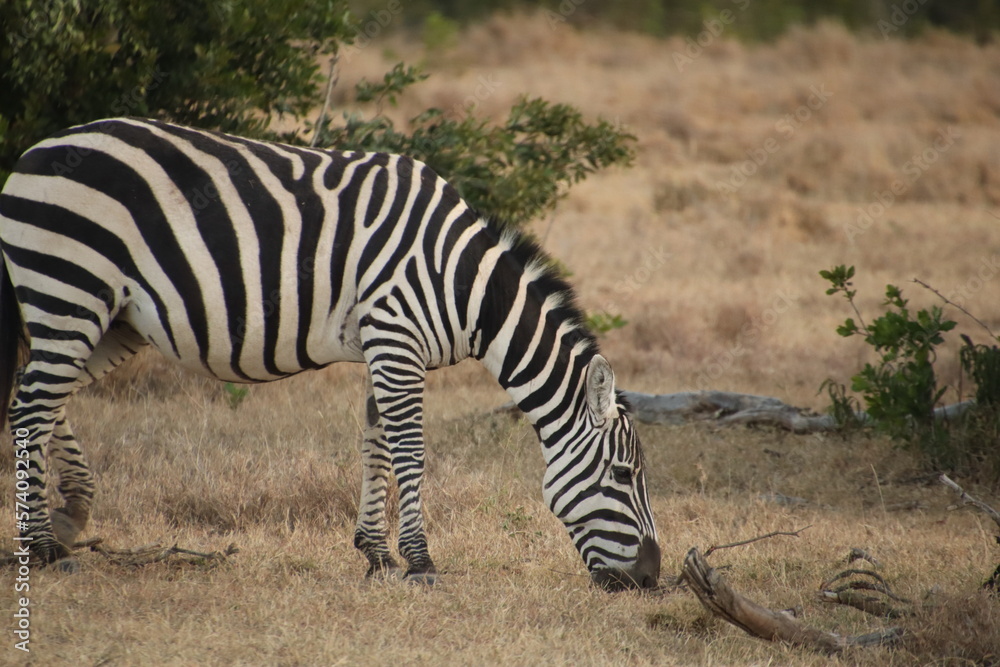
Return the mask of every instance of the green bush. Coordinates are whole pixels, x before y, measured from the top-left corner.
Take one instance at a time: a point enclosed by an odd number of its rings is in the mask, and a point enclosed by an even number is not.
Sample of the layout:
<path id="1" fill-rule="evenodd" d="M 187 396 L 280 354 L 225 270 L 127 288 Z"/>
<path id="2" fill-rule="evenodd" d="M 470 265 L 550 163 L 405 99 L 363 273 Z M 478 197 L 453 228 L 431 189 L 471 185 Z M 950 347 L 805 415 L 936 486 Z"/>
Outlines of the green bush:
<path id="1" fill-rule="evenodd" d="M 981 0 L 952 0 L 945 2 L 890 0 L 704 0 L 623 0 L 601 3 L 584 0 L 485 0 L 478 2 L 461 2 L 457 0 L 408 0 L 403 24 L 412 29 L 420 29 L 426 17 L 436 14 L 463 24 L 483 19 L 498 11 L 539 10 L 552 27 L 567 23 L 579 26 L 608 25 L 658 36 L 679 35 L 695 39 L 707 31 L 703 38 L 715 37 L 721 26 L 725 35 L 753 41 L 774 39 L 796 24 L 810 25 L 822 20 L 838 21 L 850 29 L 880 37 L 908 37 L 919 34 L 929 27 L 945 29 L 974 36 L 980 42 L 990 42 L 1000 28 L 1000 4 Z M 355 0 L 352 4 L 361 13 L 383 7 L 386 0 Z"/>
<path id="2" fill-rule="evenodd" d="M 878 353 L 878 363 L 866 363 L 863 369 L 852 378 L 852 390 L 863 395 L 868 415 L 891 434 L 902 437 L 911 437 L 915 429 L 924 429 L 932 424 L 934 407 L 945 390 L 937 390 L 933 363 L 936 357 L 935 347 L 944 342 L 941 334 L 955 328 L 956 322 L 942 319 L 944 311 L 939 307 L 918 311 L 913 318 L 899 288 L 892 285 L 886 286 L 885 312 L 867 325 L 854 304 L 855 290 L 850 289 L 855 267 L 838 266 L 830 271 L 821 271 L 820 275 L 832 284 L 826 294 L 843 294 L 858 316 L 858 322 L 849 317 L 836 331 L 843 337 L 859 335 Z"/>
<path id="3" fill-rule="evenodd" d="M 975 400 L 978 406 L 1000 412 L 1000 347 L 975 344 L 968 336 L 963 335 L 964 346 L 961 351 L 960 356 L 962 367 L 968 376 L 973 379 L 976 386 Z"/>
<path id="4" fill-rule="evenodd" d="M 271 121 L 286 114 L 301 121 L 321 105 L 327 73 L 319 67 L 320 55 L 336 53 L 356 37 L 371 40 L 364 27 L 391 23 L 399 6 L 390 3 L 362 22 L 353 21 L 343 0 L 238 0 L 222 3 L 156 3 L 151 0 L 107 0 L 93 5 L 73 0 L 10 0 L 0 6 L 5 35 L 0 55 L 0 184 L 22 151 L 49 134 L 72 125 L 115 115 L 147 116 L 259 138 L 278 138 L 301 145 L 313 138 L 310 131 L 277 135 L 269 129 Z M 426 76 L 400 63 L 379 82 L 361 82 L 354 91 L 358 102 L 376 102 L 374 117 L 346 116 L 343 124 L 321 123 L 317 144 L 349 149 L 393 151 L 421 159 L 445 177 L 479 210 L 517 225 L 553 207 L 568 186 L 611 164 L 630 165 L 634 138 L 608 122 L 587 123 L 575 108 L 538 99 L 518 101 L 502 125 L 492 126 L 473 115 L 480 99 L 474 96 L 454 110 L 428 109 L 412 120 L 409 131 L 398 131 L 381 112 L 383 103 L 394 104 L 407 87 Z"/>
<path id="5" fill-rule="evenodd" d="M 317 56 L 332 52 L 352 35 L 345 3 L 338 0 L 247 0 L 213 3 L 187 1 L 163 3 L 152 0 L 104 0 L 92 3 L 75 0 L 8 0 L 0 4 L 0 21 L 5 34 L 0 49 L 0 183 L 20 154 L 33 143 L 65 127 L 105 117 L 127 115 L 154 117 L 256 137 L 264 136 L 270 120 L 279 114 L 303 115 L 315 106 L 324 78 L 317 65 Z"/>
<path id="6" fill-rule="evenodd" d="M 883 313 L 867 324 L 855 305 L 856 290 L 852 289 L 853 268 L 840 265 L 819 274 L 832 285 L 827 290 L 828 295 L 843 294 L 858 317 L 847 319 L 836 331 L 843 337 L 861 335 L 877 354 L 876 364 L 868 363 L 852 378 L 851 389 L 862 397 L 866 415 L 859 415 L 857 400 L 848 394 L 843 384 L 828 379 L 822 386 L 831 399 L 830 411 L 841 425 L 855 427 L 869 425 L 916 449 L 932 468 L 962 469 L 963 474 L 1000 481 L 1000 453 L 995 444 L 1000 438 L 1000 347 L 976 345 L 966 336 L 960 355 L 963 370 L 976 386 L 974 406 L 954 420 L 936 419 L 933 410 L 946 389 L 938 387 L 934 370 L 938 346 L 944 342 L 943 334 L 955 328 L 957 322 L 945 318 L 941 307 L 935 306 L 912 313 L 899 288 L 887 285 Z"/>
<path id="7" fill-rule="evenodd" d="M 630 165 L 634 157 L 633 136 L 604 120 L 589 125 L 578 110 L 566 104 L 553 104 L 541 99 L 522 99 L 513 106 L 503 124 L 491 125 L 473 116 L 476 99 L 470 100 L 470 107 L 445 110 L 434 108 L 425 111 L 410 120 L 408 132 L 399 131 L 380 110 L 384 101 L 393 104 L 397 95 L 424 76 L 417 71 L 398 64 L 380 83 L 360 82 L 354 92 L 359 102 L 375 102 L 379 111 L 371 119 L 348 114 L 343 125 L 320 127 L 320 144 L 349 149 L 378 150 L 408 155 L 426 162 L 450 182 L 473 207 L 517 226 L 554 207 L 569 186 L 598 170 L 613 165 Z"/>

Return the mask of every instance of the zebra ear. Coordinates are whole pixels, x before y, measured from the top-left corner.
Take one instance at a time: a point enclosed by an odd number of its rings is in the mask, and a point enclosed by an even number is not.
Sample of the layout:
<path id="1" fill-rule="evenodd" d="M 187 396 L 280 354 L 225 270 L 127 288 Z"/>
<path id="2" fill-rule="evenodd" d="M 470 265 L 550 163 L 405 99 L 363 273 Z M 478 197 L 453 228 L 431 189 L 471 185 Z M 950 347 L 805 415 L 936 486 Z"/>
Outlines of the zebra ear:
<path id="1" fill-rule="evenodd" d="M 588 365 L 586 377 L 586 390 L 588 406 L 596 424 L 600 425 L 604 424 L 606 420 L 615 416 L 614 385 L 614 373 L 608 361 L 603 356 L 596 354 Z"/>

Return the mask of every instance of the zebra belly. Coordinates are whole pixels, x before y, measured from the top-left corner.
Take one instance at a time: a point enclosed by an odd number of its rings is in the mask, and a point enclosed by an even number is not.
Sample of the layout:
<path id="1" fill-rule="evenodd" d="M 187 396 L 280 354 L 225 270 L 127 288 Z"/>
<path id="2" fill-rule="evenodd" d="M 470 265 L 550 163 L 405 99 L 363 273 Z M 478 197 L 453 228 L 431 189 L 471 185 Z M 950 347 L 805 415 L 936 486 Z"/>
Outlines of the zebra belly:
<path id="1" fill-rule="evenodd" d="M 135 286 L 127 303 L 115 319 L 131 326 L 139 336 L 179 366 L 201 375 L 225 381 L 240 382 L 267 382 L 338 362 L 364 362 L 358 330 L 358 321 L 353 307 L 340 316 L 331 316 L 324 323 L 310 326 L 304 342 L 305 360 L 298 353 L 303 346 L 297 337 L 281 336 L 282 328 L 271 326 L 272 331 L 277 330 L 278 336 L 268 336 L 268 325 L 260 318 L 237 322 L 238 326 L 226 326 L 224 309 L 217 309 L 209 316 L 205 333 L 201 341 L 177 314 L 181 309 L 171 309 L 172 317 L 164 318 L 153 298 Z"/>

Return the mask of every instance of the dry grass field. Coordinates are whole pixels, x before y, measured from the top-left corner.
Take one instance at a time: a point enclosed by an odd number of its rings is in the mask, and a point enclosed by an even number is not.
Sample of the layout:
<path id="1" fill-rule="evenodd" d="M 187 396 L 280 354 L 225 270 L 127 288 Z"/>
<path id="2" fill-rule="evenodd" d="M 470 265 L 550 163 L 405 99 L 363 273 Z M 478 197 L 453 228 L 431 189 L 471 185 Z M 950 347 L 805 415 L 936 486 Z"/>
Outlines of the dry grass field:
<path id="1" fill-rule="evenodd" d="M 837 658 L 755 639 L 707 615 L 688 592 L 606 594 L 594 589 L 565 531 L 541 502 L 542 461 L 533 431 L 525 422 L 487 412 L 507 398 L 475 361 L 430 374 L 427 401 L 428 476 L 425 499 L 432 554 L 445 574 L 434 588 L 363 581 L 366 562 L 351 546 L 360 477 L 361 367 L 343 366 L 252 389 L 243 404 L 231 410 L 220 385 L 182 374 L 148 353 L 71 402 L 69 415 L 97 473 L 99 494 L 89 535 L 121 548 L 157 542 L 212 552 L 234 542 L 241 551 L 221 565 L 168 562 L 132 569 L 84 552 L 79 575 L 45 571 L 31 572 L 31 654 L 12 649 L 13 574 L 3 574 L 0 665 L 868 665 L 872 666 L 1000 664 L 1000 607 L 975 591 L 999 560 L 990 520 L 969 510 L 950 511 L 948 490 L 927 482 L 914 458 L 885 440 L 858 436 L 796 436 L 777 431 L 640 426 L 666 575 L 676 574 L 686 550 L 811 525 L 799 538 L 780 537 L 712 555 L 738 590 L 773 608 L 803 607 L 808 623 L 851 635 L 890 624 L 815 599 L 818 584 L 842 567 L 849 548 L 863 547 L 883 562 L 882 573 L 900 595 L 937 605 L 935 611 L 893 622 L 912 630 L 903 648 L 857 650 Z M 403 119 L 430 105 L 451 109 L 475 99 L 480 114 L 499 115 L 521 94 L 544 96 L 620 122 L 639 138 L 636 168 L 599 174 L 575 189 L 552 217 L 532 229 L 570 269 L 585 308 L 621 313 L 630 323 L 601 342 L 623 388 L 660 393 L 707 388 L 766 394 L 820 410 L 819 384 L 829 376 L 844 381 L 867 359 L 865 349 L 833 332 L 848 313 L 846 302 L 826 296 L 817 271 L 840 263 L 857 265 L 861 308 L 874 312 L 887 282 L 897 283 L 919 308 L 936 300 L 908 280 L 922 277 L 1000 331 L 1000 46 L 979 47 L 942 33 L 907 42 L 860 39 L 833 25 L 793 31 L 774 45 L 745 45 L 720 37 L 687 62 L 683 39 L 660 41 L 619 33 L 580 32 L 537 15 L 495 19 L 462 33 L 459 47 L 429 54 L 398 37 L 355 53 L 340 79 L 344 91 L 360 76 L 379 76 L 396 58 L 430 62 L 433 73 L 393 114 Z M 7 447 L 0 455 L 0 516 L 12 516 L 12 455 Z M 949 402 L 957 398 L 958 372 L 950 351 L 941 356 Z M 985 334 L 957 312 L 960 328 L 983 342 Z M 970 490 L 1000 506 L 998 491 L 971 485 Z M 774 503 L 775 494 L 806 499 L 795 505 Z M 11 526 L 2 531 L 0 549 L 12 549 Z"/>

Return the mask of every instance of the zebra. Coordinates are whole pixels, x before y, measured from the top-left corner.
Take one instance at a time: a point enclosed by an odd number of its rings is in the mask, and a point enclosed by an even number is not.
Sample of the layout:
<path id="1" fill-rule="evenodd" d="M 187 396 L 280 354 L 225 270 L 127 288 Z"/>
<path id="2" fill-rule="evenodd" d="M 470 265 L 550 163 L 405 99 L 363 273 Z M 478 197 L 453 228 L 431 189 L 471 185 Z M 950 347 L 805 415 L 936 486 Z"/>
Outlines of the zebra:
<path id="1" fill-rule="evenodd" d="M 420 495 L 424 467 L 423 396 L 426 372 L 473 357 L 486 367 L 526 415 L 541 442 L 545 465 L 542 498 L 567 529 L 594 583 L 609 590 L 656 587 L 661 556 L 645 481 L 644 456 L 627 404 L 615 386 L 614 373 L 585 324 L 571 287 L 557 275 L 542 249 L 514 230 L 474 211 L 447 182 L 419 160 L 387 153 L 314 149 L 255 140 L 148 119 L 114 118 L 71 127 L 40 142 L 21 155 L 0 194 L 0 359 L 0 395 L 15 439 L 19 537 L 41 563 L 77 570 L 67 548 L 88 523 L 94 494 L 94 479 L 64 413 L 68 398 L 149 344 L 183 368 L 226 382 L 268 382 L 341 361 L 367 364 L 361 496 L 353 544 L 369 562 L 366 577 L 398 572 L 406 580 L 432 584 L 438 574 L 428 551 Z M 406 570 L 392 557 L 384 512 L 391 474 L 396 477 L 399 501 L 398 549 Z M 46 490 L 46 460 L 55 470 L 64 506 L 49 512 Z"/>

